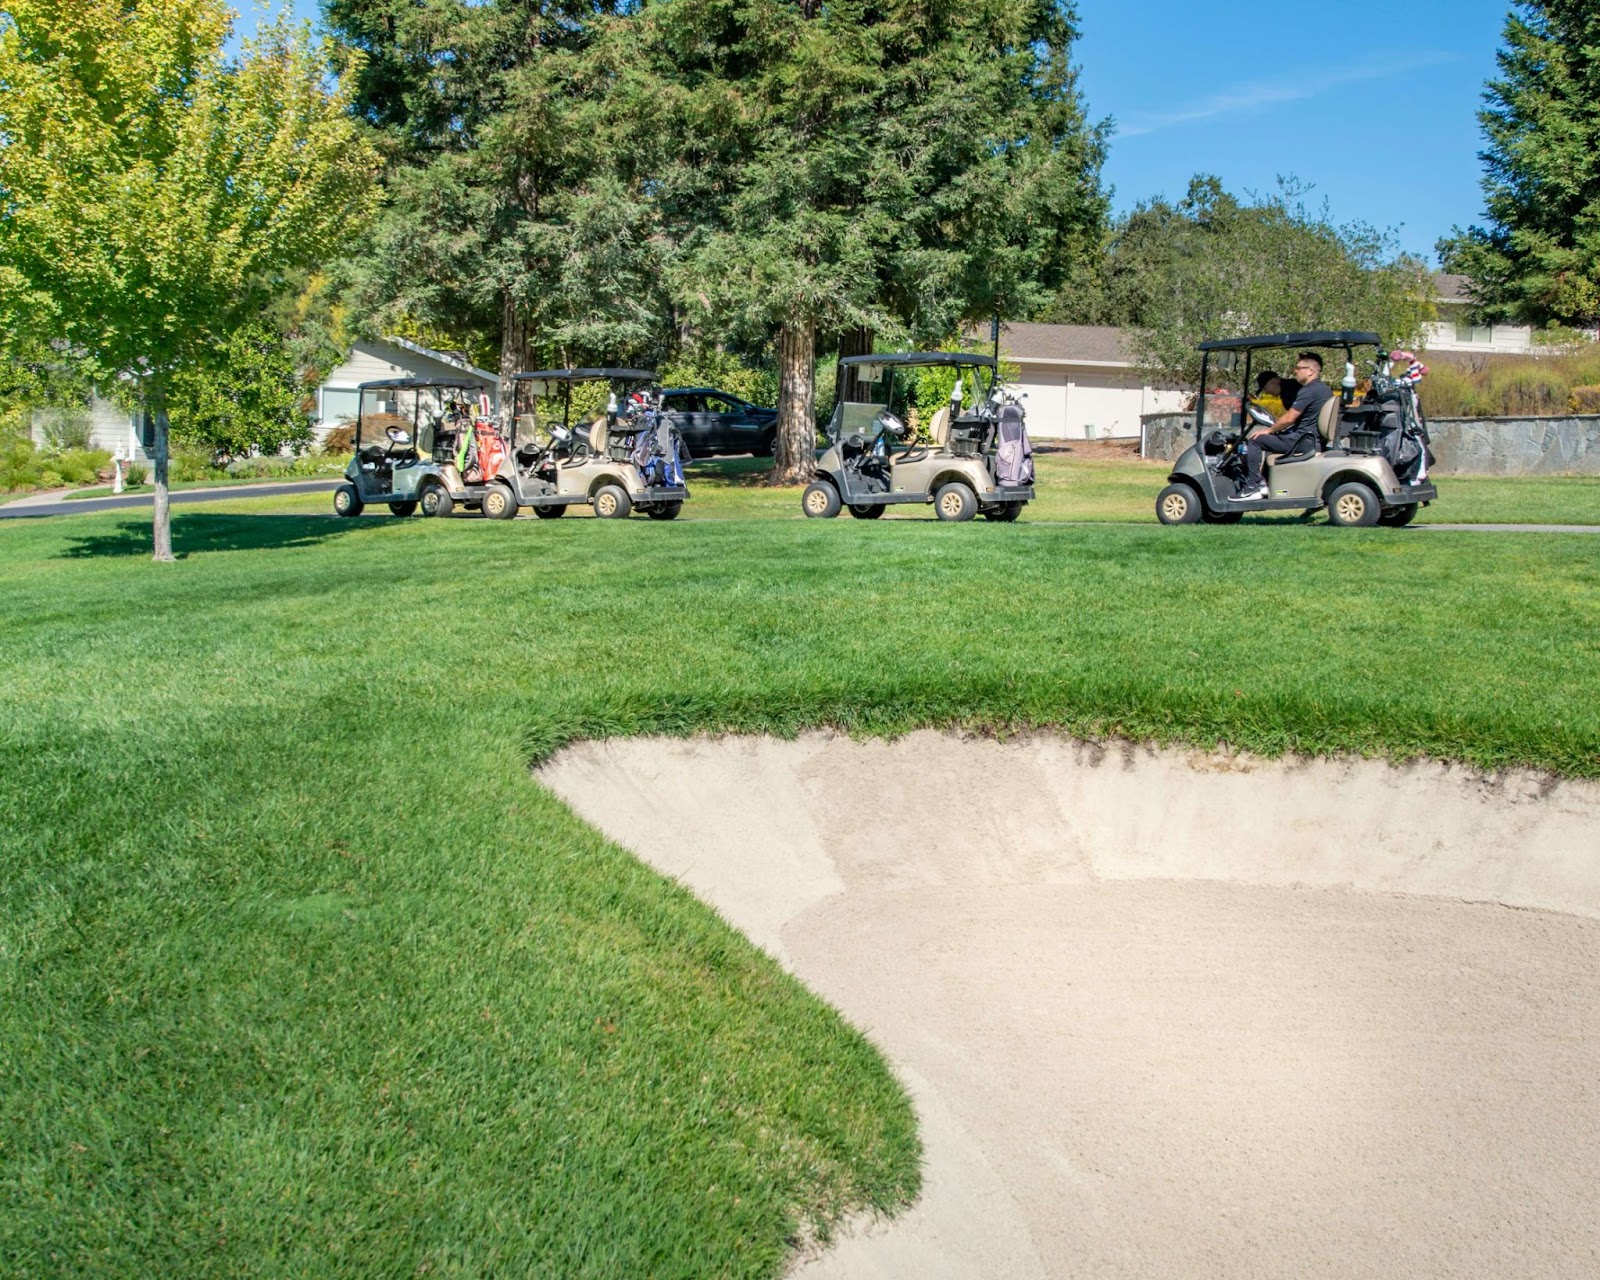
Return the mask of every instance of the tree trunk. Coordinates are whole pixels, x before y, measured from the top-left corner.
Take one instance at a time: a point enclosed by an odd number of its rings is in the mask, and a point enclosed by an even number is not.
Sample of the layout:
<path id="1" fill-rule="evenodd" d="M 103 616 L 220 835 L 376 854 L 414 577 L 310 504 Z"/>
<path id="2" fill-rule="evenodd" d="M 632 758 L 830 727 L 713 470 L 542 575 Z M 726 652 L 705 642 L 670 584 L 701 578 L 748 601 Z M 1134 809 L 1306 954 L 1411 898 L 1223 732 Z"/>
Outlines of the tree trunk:
<path id="1" fill-rule="evenodd" d="M 154 498 L 153 507 L 153 560 L 157 562 L 173 562 L 169 491 L 169 428 L 164 389 L 153 387 L 146 397 L 145 409 L 153 427 L 155 451 L 153 473 Z"/>
<path id="2" fill-rule="evenodd" d="M 514 393 L 513 375 L 528 368 L 528 333 L 525 319 L 508 290 L 503 295 L 502 339 L 499 366 L 500 378 L 498 416 L 502 430 L 509 431 L 514 408 Z"/>
<path id="3" fill-rule="evenodd" d="M 839 357 L 872 354 L 874 334 L 871 328 L 857 327 L 841 332 L 839 339 Z M 836 401 L 859 400 L 859 380 L 853 371 L 841 366 L 837 370 L 835 395 Z"/>
<path id="4" fill-rule="evenodd" d="M 805 483 L 812 478 L 815 463 L 816 435 L 814 416 L 815 382 L 815 325 L 806 321 L 785 325 L 779 336 L 780 383 L 774 466 L 769 476 L 770 483 L 780 485 Z"/>

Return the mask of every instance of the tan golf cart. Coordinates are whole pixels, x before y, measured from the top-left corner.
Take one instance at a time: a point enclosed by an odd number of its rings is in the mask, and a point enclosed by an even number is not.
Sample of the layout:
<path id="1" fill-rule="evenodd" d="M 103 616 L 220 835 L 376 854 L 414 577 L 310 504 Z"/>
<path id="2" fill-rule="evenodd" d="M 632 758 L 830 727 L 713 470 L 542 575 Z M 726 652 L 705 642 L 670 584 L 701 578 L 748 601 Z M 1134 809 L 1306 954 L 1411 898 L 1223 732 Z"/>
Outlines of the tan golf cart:
<path id="1" fill-rule="evenodd" d="M 675 426 L 661 414 L 656 373 L 644 369 L 574 368 L 520 372 L 511 379 L 512 423 L 508 463 L 501 469 L 501 481 L 513 515 L 519 505 L 531 507 L 538 518 L 557 518 L 573 505 L 588 504 L 600 518 L 625 518 L 635 509 L 655 520 L 675 520 L 689 496 L 682 469 L 683 449 Z M 574 388 L 603 383 L 606 397 L 603 409 L 595 408 L 574 423 Z"/>
<path id="2" fill-rule="evenodd" d="M 999 385 L 994 358 L 964 353 L 929 352 L 847 357 L 839 362 L 845 390 L 825 431 L 829 445 L 816 458 L 815 477 L 802 496 L 803 512 L 811 518 L 832 518 L 847 508 L 856 519 L 876 519 L 891 505 L 932 503 L 940 521 L 966 521 L 981 513 L 991 521 L 1014 521 L 1033 496 L 1033 462 L 1021 402 Z M 915 441 L 902 416 L 915 391 L 914 370 L 932 367 L 953 368 L 957 375 L 949 401 L 932 415 L 926 444 Z"/>
<path id="3" fill-rule="evenodd" d="M 1325 507 L 1332 525 L 1402 527 L 1439 494 L 1427 475 L 1430 462 L 1427 432 L 1413 381 L 1395 375 L 1378 334 L 1354 331 L 1319 331 L 1229 339 L 1202 344 L 1202 388 L 1211 388 L 1212 374 L 1239 375 L 1240 396 L 1223 400 L 1208 391 L 1197 398 L 1195 443 L 1178 458 L 1156 503 L 1157 518 L 1164 524 L 1235 523 L 1248 513 L 1297 512 L 1308 518 Z M 1318 351 L 1331 369 L 1336 355 L 1345 371 L 1345 387 L 1323 406 L 1315 434 L 1293 453 L 1265 457 L 1266 498 L 1237 501 L 1248 480 L 1243 446 L 1247 433 L 1273 424 L 1272 415 L 1248 401 L 1253 367 L 1264 367 L 1259 352 L 1281 350 L 1289 360 L 1298 351 Z M 1367 393 L 1358 401 L 1354 393 L 1357 349 L 1374 346 L 1378 353 Z"/>

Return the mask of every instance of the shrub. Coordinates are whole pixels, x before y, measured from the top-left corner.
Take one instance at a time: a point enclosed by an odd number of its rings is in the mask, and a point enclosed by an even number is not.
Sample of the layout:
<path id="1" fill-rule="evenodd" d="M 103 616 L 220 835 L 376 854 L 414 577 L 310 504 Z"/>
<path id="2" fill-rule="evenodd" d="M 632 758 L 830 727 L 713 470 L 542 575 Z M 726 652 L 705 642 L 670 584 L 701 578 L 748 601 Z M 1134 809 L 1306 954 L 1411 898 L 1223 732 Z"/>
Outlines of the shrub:
<path id="1" fill-rule="evenodd" d="M 1570 383 L 1555 369 L 1528 365 L 1490 371 L 1484 406 L 1493 416 L 1546 416 L 1565 412 L 1570 398 Z"/>
<path id="2" fill-rule="evenodd" d="M 214 465 L 214 457 L 209 449 L 193 447 L 180 447 L 172 451 L 169 460 L 169 475 L 172 482 L 187 482 L 226 478 L 228 472 Z"/>
<path id="3" fill-rule="evenodd" d="M 24 491 L 42 487 L 41 464 L 37 448 L 28 436 L 15 432 L 9 432 L 0 436 L 0 491 Z"/>
<path id="4" fill-rule="evenodd" d="M 1590 386 L 1576 386 L 1572 388 L 1568 409 L 1575 414 L 1600 415 L 1600 384 Z"/>
<path id="5" fill-rule="evenodd" d="M 778 378 L 775 370 L 751 365 L 733 354 L 710 346 L 683 351 L 659 371 L 662 386 L 686 387 L 707 386 L 725 391 L 761 406 L 773 407 L 777 404 Z"/>
<path id="6" fill-rule="evenodd" d="M 61 475 L 52 469 L 45 468 L 39 472 L 39 487 L 46 489 L 59 488 L 63 486 L 63 479 Z"/>
<path id="7" fill-rule="evenodd" d="M 325 455 L 347 455 L 353 452 L 354 446 L 355 426 L 354 422 L 344 422 L 328 431 L 318 450 Z"/>
<path id="8" fill-rule="evenodd" d="M 44 409 L 40 411 L 40 422 L 47 450 L 56 453 L 87 450 L 91 445 L 92 420 L 87 408 L 70 406 Z"/>
<path id="9" fill-rule="evenodd" d="M 139 464 L 129 464 L 124 471 L 125 484 L 129 486 L 140 486 L 146 484 L 148 477 L 147 468 Z"/>
<path id="10" fill-rule="evenodd" d="M 99 478 L 102 471 L 110 466 L 111 454 L 104 450 L 71 449 L 49 456 L 46 463 L 68 485 L 87 485 L 95 483 Z"/>
<path id="11" fill-rule="evenodd" d="M 1456 365 L 1440 363 L 1433 366 L 1419 389 L 1419 397 L 1427 414 L 1437 417 L 1452 417 L 1469 416 L 1477 393 L 1473 380 L 1467 371 Z"/>

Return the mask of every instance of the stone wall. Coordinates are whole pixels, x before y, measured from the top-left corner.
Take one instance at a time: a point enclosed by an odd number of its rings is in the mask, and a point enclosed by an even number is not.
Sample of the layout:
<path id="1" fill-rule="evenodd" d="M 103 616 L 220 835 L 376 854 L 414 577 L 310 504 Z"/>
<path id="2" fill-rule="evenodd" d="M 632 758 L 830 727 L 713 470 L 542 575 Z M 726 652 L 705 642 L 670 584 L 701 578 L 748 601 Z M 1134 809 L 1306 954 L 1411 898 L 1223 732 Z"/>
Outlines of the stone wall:
<path id="1" fill-rule="evenodd" d="M 1471 419 L 1447 418 L 1431 419 L 1428 424 L 1436 461 L 1434 474 L 1481 475 L 1600 474 L 1600 416 L 1563 417 Z M 1194 441 L 1194 417 L 1191 413 L 1151 415 L 1144 417 L 1143 457 L 1171 462 Z"/>

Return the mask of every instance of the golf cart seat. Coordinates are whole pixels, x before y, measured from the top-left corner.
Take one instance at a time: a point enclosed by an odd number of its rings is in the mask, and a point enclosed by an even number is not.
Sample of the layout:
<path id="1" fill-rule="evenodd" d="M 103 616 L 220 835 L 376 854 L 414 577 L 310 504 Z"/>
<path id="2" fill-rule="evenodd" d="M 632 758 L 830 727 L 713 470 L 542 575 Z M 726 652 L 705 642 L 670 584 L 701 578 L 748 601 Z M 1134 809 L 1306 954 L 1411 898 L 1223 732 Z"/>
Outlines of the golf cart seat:
<path id="1" fill-rule="evenodd" d="M 1335 447 L 1338 441 L 1342 406 L 1339 397 L 1333 396 L 1323 405 L 1318 415 L 1318 437 L 1325 443 L 1324 447 L 1330 449 Z"/>
<path id="2" fill-rule="evenodd" d="M 589 429 L 588 439 L 591 450 L 596 454 L 604 454 L 606 450 L 608 426 L 606 418 L 603 414 L 594 420 Z"/>
<path id="3" fill-rule="evenodd" d="M 929 426 L 929 437 L 931 446 L 935 448 L 942 448 L 947 445 L 949 438 L 951 416 L 949 405 L 944 405 L 934 414 Z"/>

